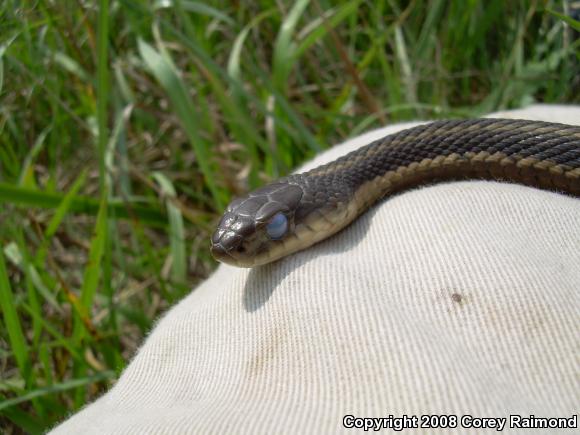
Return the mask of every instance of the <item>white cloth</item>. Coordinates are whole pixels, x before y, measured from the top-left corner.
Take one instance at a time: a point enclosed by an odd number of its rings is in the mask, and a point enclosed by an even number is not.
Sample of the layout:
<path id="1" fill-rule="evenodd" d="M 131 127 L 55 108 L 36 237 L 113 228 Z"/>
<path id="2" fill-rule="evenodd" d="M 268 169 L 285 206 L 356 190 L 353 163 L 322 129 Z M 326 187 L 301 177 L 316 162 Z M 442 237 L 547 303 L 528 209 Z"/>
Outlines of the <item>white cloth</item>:
<path id="1" fill-rule="evenodd" d="M 560 194 L 509 184 L 477 181 L 441 184 L 409 191 L 382 202 L 341 233 L 305 251 L 273 264 L 250 270 L 224 266 L 162 317 L 113 389 L 56 428 L 53 434 L 302 433 L 334 433 L 343 431 L 343 417 L 393 417 L 433 414 L 486 417 L 508 417 L 512 414 L 541 417 L 573 417 L 580 405 L 580 200 Z M 536 106 L 493 116 L 539 119 L 580 125 L 580 107 Z M 411 125 L 404 124 L 373 131 L 321 155 L 306 167 L 313 167 L 379 137 Z"/>

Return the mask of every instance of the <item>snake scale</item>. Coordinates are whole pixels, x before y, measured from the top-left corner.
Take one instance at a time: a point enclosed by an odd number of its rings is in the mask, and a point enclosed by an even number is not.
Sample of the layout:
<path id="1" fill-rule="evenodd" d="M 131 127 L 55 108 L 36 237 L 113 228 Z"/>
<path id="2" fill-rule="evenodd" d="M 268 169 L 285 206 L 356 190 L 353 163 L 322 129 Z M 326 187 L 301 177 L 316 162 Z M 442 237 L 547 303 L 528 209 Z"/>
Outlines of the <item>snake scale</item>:
<path id="1" fill-rule="evenodd" d="M 472 179 L 506 181 L 565 193 L 574 196 L 580 196 L 580 127 L 539 121 L 499 119 L 437 121 L 398 132 L 375 141 L 331 162 L 304 173 L 284 177 L 230 202 L 211 239 L 211 252 L 218 261 L 241 267 L 252 267 L 271 262 L 308 247 L 334 234 L 346 226 L 378 200 L 389 195 L 424 184 L 442 181 Z"/>

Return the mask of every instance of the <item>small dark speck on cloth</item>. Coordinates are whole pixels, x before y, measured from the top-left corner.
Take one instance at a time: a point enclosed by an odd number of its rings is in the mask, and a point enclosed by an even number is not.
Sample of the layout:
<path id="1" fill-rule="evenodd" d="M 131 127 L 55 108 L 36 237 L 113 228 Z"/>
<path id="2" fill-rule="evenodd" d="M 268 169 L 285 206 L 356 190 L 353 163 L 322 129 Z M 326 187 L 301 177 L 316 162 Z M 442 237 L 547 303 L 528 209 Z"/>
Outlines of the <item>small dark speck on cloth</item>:
<path id="1" fill-rule="evenodd" d="M 461 304 L 464 300 L 463 296 L 459 293 L 455 293 L 457 292 L 453 293 L 452 292 L 451 299 L 455 302 Z"/>

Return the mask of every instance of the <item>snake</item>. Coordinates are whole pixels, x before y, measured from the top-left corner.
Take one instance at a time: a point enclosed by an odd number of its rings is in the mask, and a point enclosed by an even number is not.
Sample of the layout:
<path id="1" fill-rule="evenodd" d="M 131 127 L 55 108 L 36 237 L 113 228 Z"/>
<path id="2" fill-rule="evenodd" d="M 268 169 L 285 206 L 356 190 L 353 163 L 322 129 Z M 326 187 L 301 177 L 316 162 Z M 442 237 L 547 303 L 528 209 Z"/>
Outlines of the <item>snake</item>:
<path id="1" fill-rule="evenodd" d="M 468 180 L 504 181 L 562 193 L 575 197 L 580 197 L 580 126 L 540 121 L 491 118 L 481 119 L 441 120 L 403 130 L 374 141 L 333 161 L 306 172 L 285 176 L 230 202 L 211 237 L 211 253 L 216 260 L 237 267 L 253 267 L 270 263 L 309 247 L 333 235 L 344 228 L 381 199 L 422 185 L 445 181 Z"/>

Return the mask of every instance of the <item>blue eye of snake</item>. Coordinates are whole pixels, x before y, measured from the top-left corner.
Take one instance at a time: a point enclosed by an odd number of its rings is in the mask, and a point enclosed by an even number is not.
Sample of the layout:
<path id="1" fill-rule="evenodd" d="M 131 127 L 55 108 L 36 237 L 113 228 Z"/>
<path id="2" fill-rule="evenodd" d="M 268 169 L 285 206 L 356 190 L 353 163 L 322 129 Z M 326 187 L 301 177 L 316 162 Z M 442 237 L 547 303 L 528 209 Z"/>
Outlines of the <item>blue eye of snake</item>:
<path id="1" fill-rule="evenodd" d="M 268 235 L 271 239 L 276 240 L 280 239 L 286 234 L 288 227 L 288 220 L 286 216 L 281 213 L 277 213 L 269 222 L 266 227 L 266 231 Z"/>

